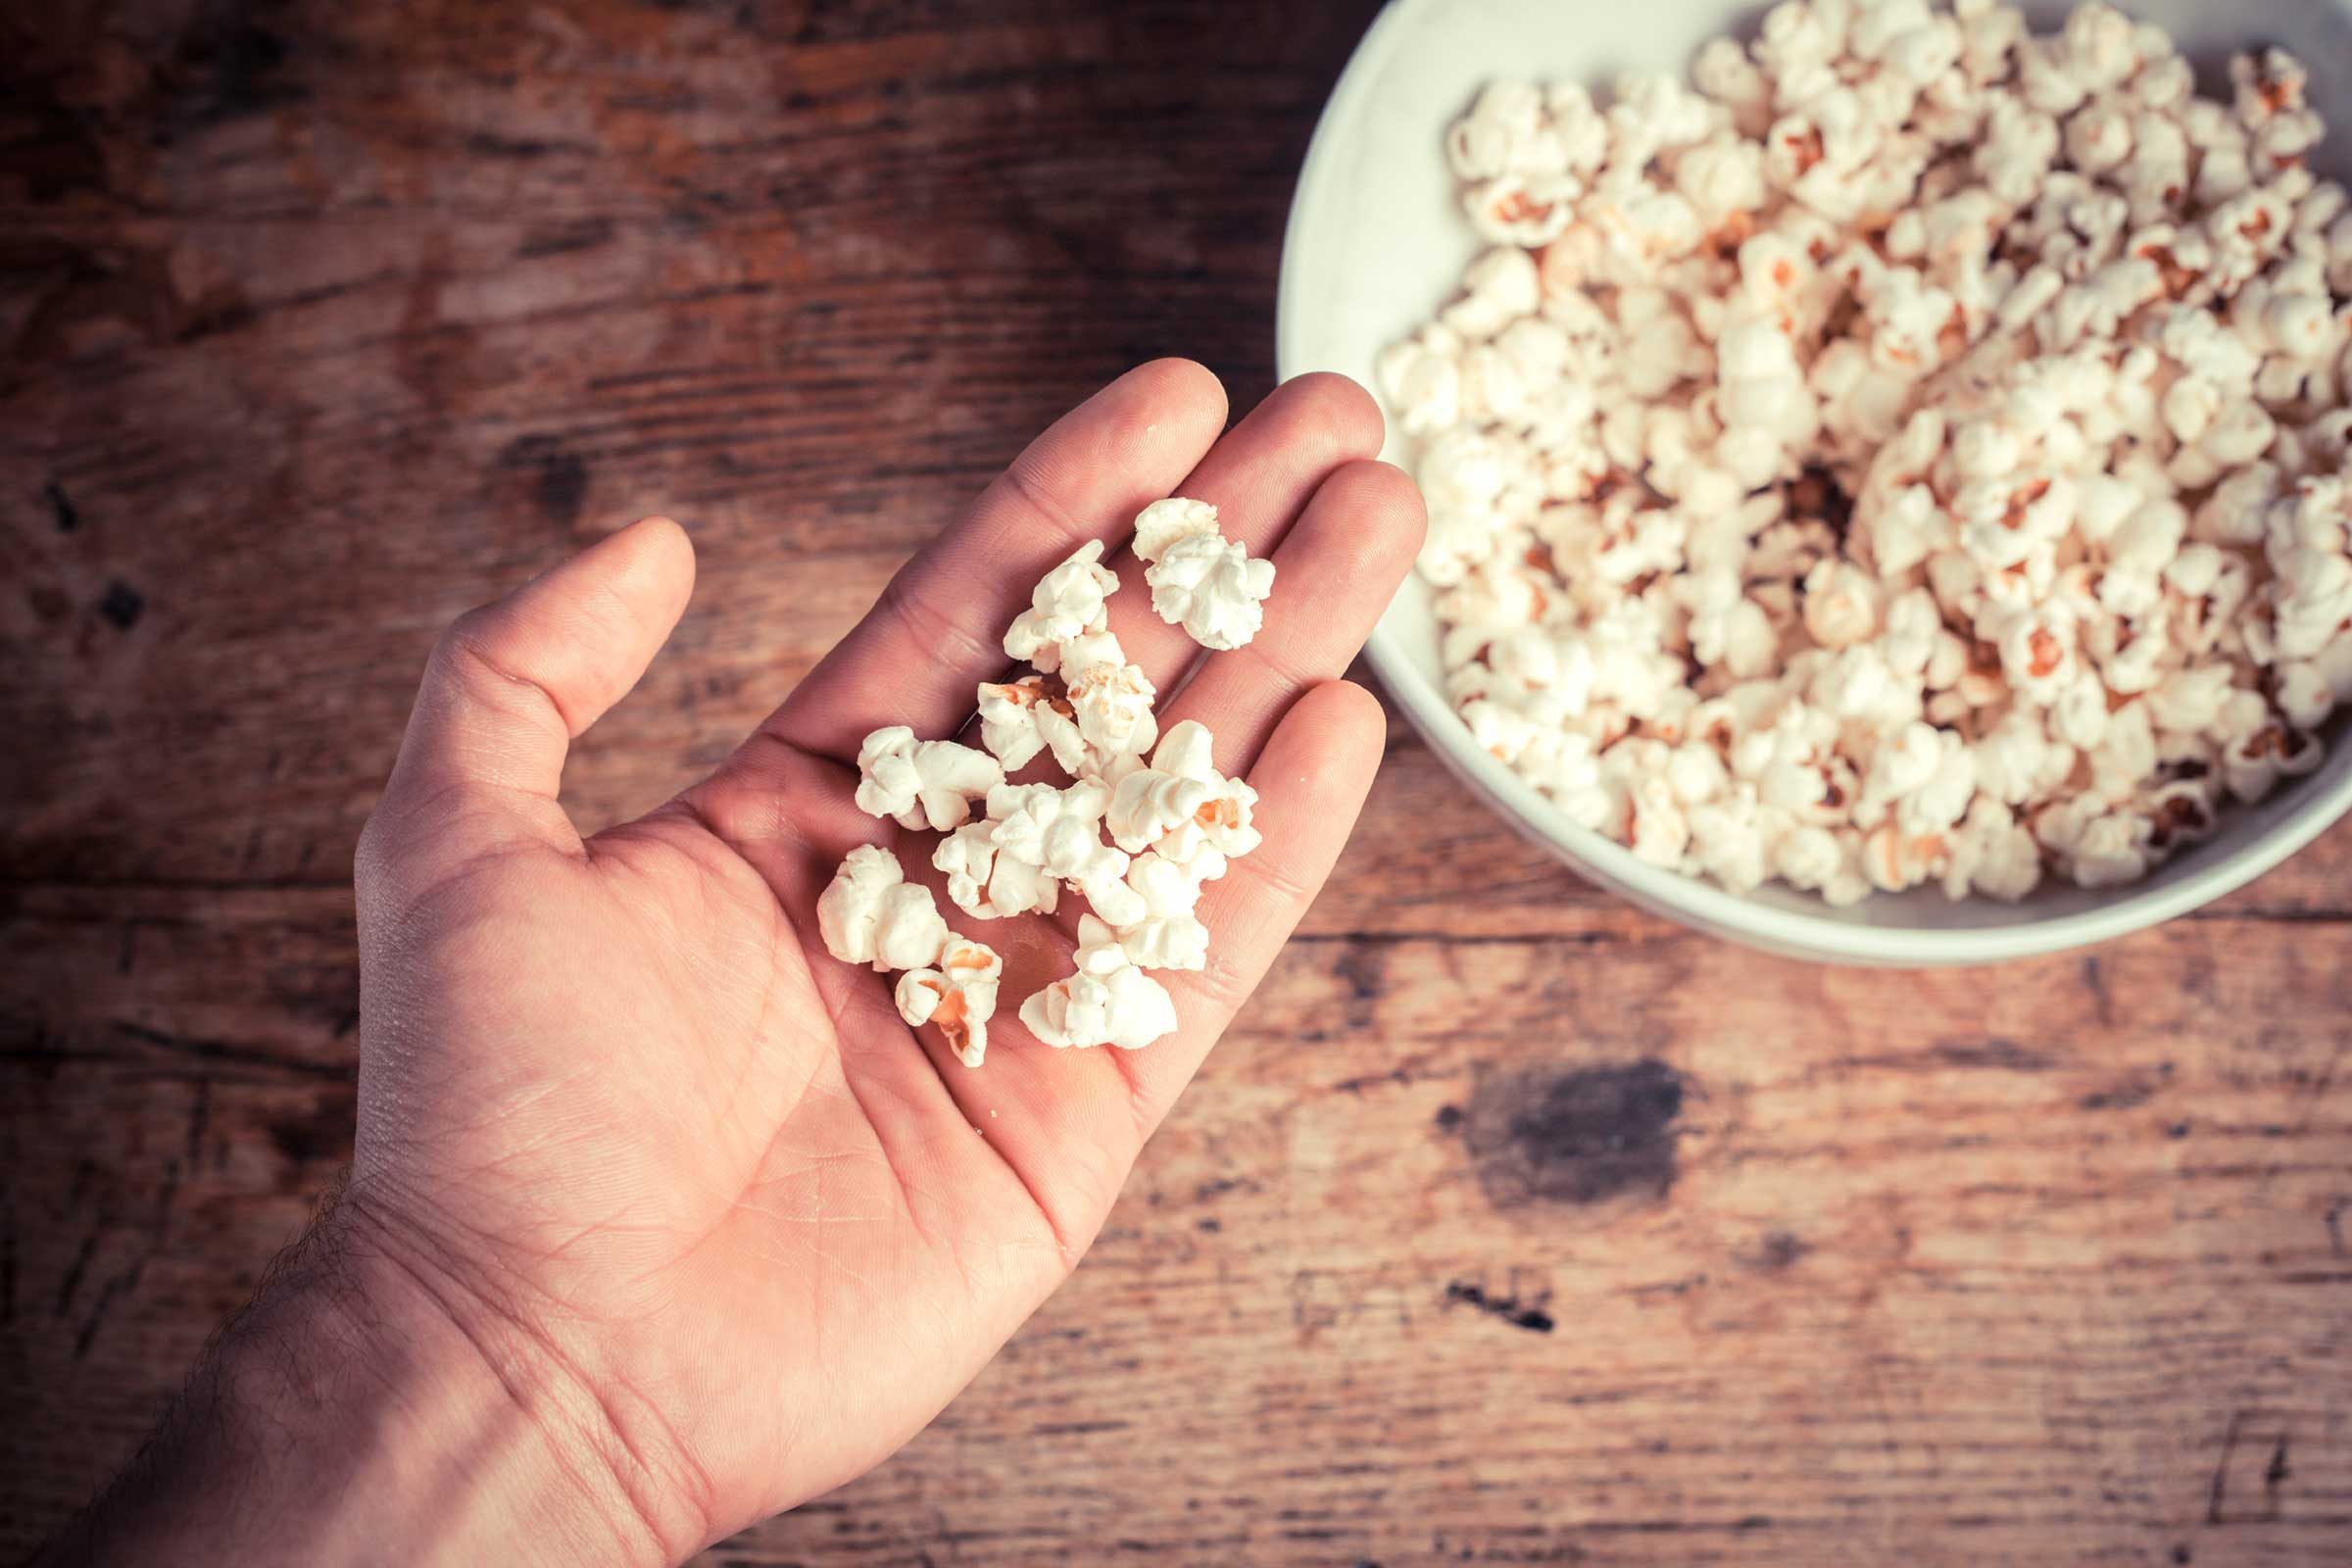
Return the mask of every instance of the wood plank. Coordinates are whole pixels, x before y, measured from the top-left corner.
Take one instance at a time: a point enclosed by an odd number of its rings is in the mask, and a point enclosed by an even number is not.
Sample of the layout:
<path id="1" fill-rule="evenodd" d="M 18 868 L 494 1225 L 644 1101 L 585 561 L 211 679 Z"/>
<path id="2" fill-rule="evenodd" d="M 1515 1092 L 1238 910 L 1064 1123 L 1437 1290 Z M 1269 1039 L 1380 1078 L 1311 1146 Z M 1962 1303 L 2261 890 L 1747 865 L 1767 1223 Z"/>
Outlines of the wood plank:
<path id="1" fill-rule="evenodd" d="M 2352 1270 L 2341 926 L 2216 916 L 2014 971 L 1989 995 L 1981 976 L 1838 972 L 1758 957 L 1682 932 L 1457 941 L 1372 934 L 1298 942 L 1143 1164 L 1088 1265 L 933 1432 L 872 1478 L 711 1554 L 710 1561 L 1024 1562 L 1130 1540 L 1181 1560 L 1380 1561 L 1872 1561 L 1920 1540 L 1991 1560 L 2304 1560 L 2352 1530 Z M 347 1150 L 350 1081 L 348 907 L 322 890 L 97 892 L 20 889 L 5 920 L 12 1194 L 12 1331 L 44 1377 L 11 1394 L 58 1443 L 0 1498 L 28 1544 L 86 1478 L 133 1445 L 213 1320 L 235 1301 Z"/>
<path id="2" fill-rule="evenodd" d="M 644 808 L 729 746 L 860 612 L 889 569 L 1054 415 L 1138 358 L 1186 351 L 1219 370 L 1244 408 L 1269 385 L 1271 281 L 1288 189 L 1315 104 L 1369 10 L 1333 11 L 1315 27 L 1220 18 L 1233 65 L 1203 74 L 1163 69 L 1200 21 L 1184 9 L 1076 19 L 1048 13 L 946 29 L 831 7 L 813 39 L 767 37 L 765 23 L 589 4 L 514 14 L 446 5 L 392 25 L 356 8 L 303 5 L 225 41 L 196 29 L 161 64 L 128 44 L 166 24 L 130 6 L 123 25 L 44 33 L 16 69 L 54 99 L 59 75 L 102 101 L 15 127 L 26 177 L 0 183 L 0 321 L 20 322 L 0 383 L 0 519 L 25 588 L 0 602 L 0 650 L 24 675 L 0 693 L 0 723 L 81 743 L 12 760 L 30 809 L 0 821 L 0 863 L 40 878 L 282 881 L 333 877 L 390 756 L 424 648 L 450 616 L 617 522 L 659 509 L 682 516 L 703 552 L 704 603 L 638 700 L 621 745 L 581 760 L 573 783 L 592 821 Z M 194 797 L 145 786 L 160 754 Z M 246 831 L 184 831 L 226 810 Z"/>

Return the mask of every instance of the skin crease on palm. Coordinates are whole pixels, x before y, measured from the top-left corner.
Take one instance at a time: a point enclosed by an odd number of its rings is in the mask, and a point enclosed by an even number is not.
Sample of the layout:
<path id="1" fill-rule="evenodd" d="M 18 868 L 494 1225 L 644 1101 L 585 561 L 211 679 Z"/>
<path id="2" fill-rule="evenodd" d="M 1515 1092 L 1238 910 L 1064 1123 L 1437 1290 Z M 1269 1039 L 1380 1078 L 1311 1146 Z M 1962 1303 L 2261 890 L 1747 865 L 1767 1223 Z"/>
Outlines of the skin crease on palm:
<path id="1" fill-rule="evenodd" d="M 1128 373 L 1052 427 L 892 581 L 873 610 L 715 773 L 646 816 L 581 841 L 557 801 L 565 747 L 634 685 L 686 608 L 695 568 L 685 531 L 658 517 L 623 530 L 453 628 L 434 653 L 392 778 L 358 855 L 363 988 L 361 1112 L 353 1179 L 337 1217 L 440 1298 L 490 1318 L 568 1386 L 653 1538 L 673 1555 L 843 1483 L 891 1453 L 942 1409 L 1068 1273 L 1102 1223 L 1134 1160 L 1319 889 L 1354 821 L 1384 745 L 1378 703 L 1339 678 L 1415 556 L 1424 522 L 1411 483 L 1376 461 L 1382 419 L 1367 395 L 1337 376 L 1291 381 L 1227 432 L 1223 390 L 1200 366 L 1163 360 Z M 814 901 L 851 846 L 885 842 L 932 886 L 928 835 L 904 834 L 852 805 L 859 738 L 887 722 L 941 736 L 969 721 L 976 684 L 1008 668 L 999 638 L 1041 573 L 1089 537 L 1118 542 L 1140 507 L 1178 492 L 1218 504 L 1226 532 L 1279 566 L 1262 633 L 1243 650 L 1206 658 L 1151 612 L 1138 563 L 1121 557 L 1111 627 L 1160 689 L 1160 725 L 1195 716 L 1214 732 L 1218 764 L 1255 786 L 1264 846 L 1207 890 L 1208 968 L 1168 975 L 1182 1029 L 1142 1052 L 1046 1050 L 1011 1017 L 1019 999 L 1069 966 L 1078 900 L 1049 918 L 952 922 L 1005 954 L 1008 973 L 986 1066 L 964 1069 L 931 1029 L 910 1032 L 892 1006 L 888 977 L 831 959 L 815 933 Z"/>

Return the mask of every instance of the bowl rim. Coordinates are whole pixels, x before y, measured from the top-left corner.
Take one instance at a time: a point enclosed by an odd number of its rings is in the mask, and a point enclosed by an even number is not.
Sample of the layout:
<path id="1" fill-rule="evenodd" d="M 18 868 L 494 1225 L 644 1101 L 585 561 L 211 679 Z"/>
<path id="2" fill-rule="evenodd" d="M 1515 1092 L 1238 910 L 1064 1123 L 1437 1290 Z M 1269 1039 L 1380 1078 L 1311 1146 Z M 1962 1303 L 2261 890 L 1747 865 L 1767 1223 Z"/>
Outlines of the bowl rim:
<path id="1" fill-rule="evenodd" d="M 1517 774 L 1478 747 L 1444 693 L 1417 667 L 1385 614 L 1365 647 L 1372 668 L 1442 762 L 1517 831 L 1589 879 L 1643 906 L 1747 946 L 1781 954 L 1886 966 L 1969 965 L 2052 954 L 2108 941 L 2184 914 L 2250 882 L 2300 850 L 2352 808 L 2352 768 L 2342 769 L 2280 821 L 2177 881 L 2136 892 L 2126 891 L 2092 907 L 2035 918 L 2024 905 L 2016 922 L 1948 928 L 1874 925 L 1762 904 L 1705 880 L 1642 862 L 1627 848 L 1574 822 Z M 1279 380 L 1323 368 L 1304 349 L 1299 304 L 1306 292 L 1301 238 L 1325 202 L 1339 161 L 1340 126 L 1355 118 L 1385 64 L 1421 13 L 1437 9 L 1444 0 L 1390 0 L 1359 40 L 1324 105 L 1304 155 L 1287 217 L 1277 279 L 1275 353 Z"/>

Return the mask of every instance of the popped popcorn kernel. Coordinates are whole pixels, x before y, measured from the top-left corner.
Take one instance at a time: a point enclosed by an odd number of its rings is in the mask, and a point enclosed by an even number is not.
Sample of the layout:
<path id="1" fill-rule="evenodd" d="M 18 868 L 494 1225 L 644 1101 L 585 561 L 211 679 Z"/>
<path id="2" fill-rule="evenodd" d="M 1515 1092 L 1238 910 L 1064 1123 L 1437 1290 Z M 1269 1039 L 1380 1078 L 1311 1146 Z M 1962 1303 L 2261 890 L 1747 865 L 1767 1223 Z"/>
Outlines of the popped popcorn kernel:
<path id="1" fill-rule="evenodd" d="M 1118 587 L 1115 574 L 1100 564 L 1104 550 L 1102 540 L 1091 540 L 1047 573 L 1035 588 L 1030 608 L 1017 616 L 1006 632 L 1004 646 L 1008 659 L 1030 662 L 1049 674 L 1061 667 L 1065 645 L 1085 635 L 1106 631 L 1106 599 Z"/>
<path id="2" fill-rule="evenodd" d="M 860 809 L 877 816 L 891 817 L 908 829 L 953 830 L 969 818 L 971 803 L 1004 781 L 1004 766 L 988 754 L 949 741 L 918 741 L 906 726 L 886 726 L 867 735 L 857 758 L 861 778 L 854 799 Z"/>
<path id="3" fill-rule="evenodd" d="M 934 1025 L 966 1068 L 977 1068 L 984 1062 L 988 1042 L 988 1024 L 996 1009 L 1003 963 L 994 950 L 981 943 L 951 936 L 943 945 L 933 966 L 906 970 L 900 978 L 893 995 L 903 1019 L 911 1026 Z"/>
<path id="4" fill-rule="evenodd" d="M 1262 603 L 1271 594 L 1275 568 L 1273 561 L 1250 558 L 1245 547 L 1214 532 L 1193 532 L 1169 541 L 1145 572 L 1152 592 L 1152 609 L 1165 622 L 1181 625 L 1194 641 L 1210 650 L 1229 651 L 1250 642 L 1262 623 Z"/>
<path id="5" fill-rule="evenodd" d="M 1123 1050 L 1140 1050 L 1177 1028 L 1173 1000 L 1164 988 L 1131 960 L 1114 930 L 1091 913 L 1081 917 L 1074 972 L 1025 999 L 1020 1010 L 1021 1021 L 1040 1042 L 1056 1049 L 1086 1049 L 1107 1045 Z"/>
<path id="6" fill-rule="evenodd" d="M 818 901 L 819 932 L 829 952 L 841 961 L 869 963 L 877 972 L 929 964 L 950 935 L 928 888 L 905 882 L 897 858 L 878 846 L 859 846 L 851 852 Z"/>

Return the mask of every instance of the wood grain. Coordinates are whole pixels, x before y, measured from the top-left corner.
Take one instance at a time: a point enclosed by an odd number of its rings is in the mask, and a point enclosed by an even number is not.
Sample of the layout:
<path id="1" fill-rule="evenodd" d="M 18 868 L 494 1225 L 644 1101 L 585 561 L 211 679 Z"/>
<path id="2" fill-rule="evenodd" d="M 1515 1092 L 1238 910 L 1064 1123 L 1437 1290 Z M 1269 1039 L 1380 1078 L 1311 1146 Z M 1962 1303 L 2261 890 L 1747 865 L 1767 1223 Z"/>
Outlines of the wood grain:
<path id="1" fill-rule="evenodd" d="M 357 1040 L 348 864 L 430 639 L 448 617 L 631 514 L 669 510 L 696 534 L 702 596 L 648 682 L 575 753 L 566 793 L 589 826 L 651 806 L 722 754 L 859 612 L 891 568 L 1040 423 L 1127 362 L 1163 351 L 1204 358 L 1245 405 L 1268 386 L 1272 277 L 1290 180 L 1323 93 L 1372 9 L 766 4 L 355 5 L 121 0 L 74 13 L 0 7 L 0 517 L 12 564 L 0 602 L 0 1552 L 29 1548 L 118 1465 L 348 1153 Z M 2351 828 L 2205 913 L 2096 953 L 1952 976 L 1830 972 L 1728 950 L 1612 902 L 1520 845 L 1399 729 L 1361 835 L 1269 983 L 1145 1159 L 1089 1263 L 936 1427 L 873 1476 L 711 1551 L 712 1563 L 1012 1564 L 1132 1556 L 1228 1563 L 2341 1563 L 2352 1550 L 2352 1071 L 2345 1058 Z"/>

